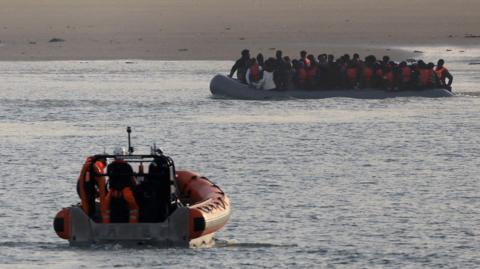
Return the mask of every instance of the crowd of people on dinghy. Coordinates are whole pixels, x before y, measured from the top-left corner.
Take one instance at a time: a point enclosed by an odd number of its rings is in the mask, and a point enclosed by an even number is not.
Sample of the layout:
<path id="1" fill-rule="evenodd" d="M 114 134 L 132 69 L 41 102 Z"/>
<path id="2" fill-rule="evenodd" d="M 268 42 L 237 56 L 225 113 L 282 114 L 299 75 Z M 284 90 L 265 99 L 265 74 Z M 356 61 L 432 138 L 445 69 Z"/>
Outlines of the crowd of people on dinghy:
<path id="1" fill-rule="evenodd" d="M 170 179 L 171 173 L 175 174 L 172 160 L 165 156 L 159 156 L 148 165 L 148 173 L 143 173 L 143 164 L 139 165 L 138 174 L 143 176 L 134 176 L 134 171 L 130 164 L 119 158 L 108 164 L 105 158 L 101 158 L 95 161 L 93 156 L 87 159 L 81 171 L 77 184 L 77 190 L 81 200 L 81 208 L 92 220 L 104 223 L 115 223 L 162 222 L 174 211 L 177 205 L 172 188 L 172 183 Z M 122 148 L 116 148 L 113 154 L 119 156 L 126 155 L 126 150 Z M 98 197 L 99 203 L 95 201 Z M 108 181 L 105 176 L 105 169 Z"/>
<path id="2" fill-rule="evenodd" d="M 275 56 L 264 60 L 263 54 L 259 53 L 254 59 L 247 48 L 241 52 L 241 56 L 232 67 L 229 76 L 230 78 L 237 72 L 237 79 L 241 82 L 255 88 L 265 90 L 285 90 L 293 88 L 305 90 L 340 89 L 382 89 L 391 91 L 408 90 L 419 90 L 437 88 L 443 88 L 451 91 L 453 77 L 445 66 L 443 59 L 438 60 L 437 65 L 431 62 L 427 63 L 422 60 L 414 61 L 403 61 L 399 63 L 391 60 L 389 56 L 385 56 L 380 60 L 373 55 L 366 56 L 363 61 L 357 53 L 352 55 L 346 54 L 337 58 L 330 54 L 320 54 L 316 57 L 312 54 L 308 54 L 305 50 L 301 51 L 298 59 L 292 59 L 288 56 L 283 56 L 282 51 L 277 50 Z"/>

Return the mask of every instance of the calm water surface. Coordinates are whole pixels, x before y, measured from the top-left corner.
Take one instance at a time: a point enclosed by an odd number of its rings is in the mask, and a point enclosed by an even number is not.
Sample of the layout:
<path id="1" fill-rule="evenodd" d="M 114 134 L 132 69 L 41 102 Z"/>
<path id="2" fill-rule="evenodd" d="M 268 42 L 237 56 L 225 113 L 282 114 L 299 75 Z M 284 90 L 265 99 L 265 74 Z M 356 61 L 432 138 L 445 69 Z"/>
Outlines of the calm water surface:
<path id="1" fill-rule="evenodd" d="M 34 62 L 0 62 L 0 144 L 1 148 L 0 193 L 0 268 L 21 268 L 246 268 L 480 268 L 480 196 L 479 192 L 480 122 L 480 65 L 469 65 L 480 61 L 479 51 L 468 49 L 463 53 L 458 50 L 444 56 L 455 79 L 455 88 L 460 96 L 440 99 L 404 98 L 380 100 L 360 100 L 341 98 L 318 100 L 256 101 L 212 99 L 208 89 L 209 80 L 215 73 L 230 69 L 230 62 L 96 61 Z M 52 220 L 58 209 L 79 202 L 75 190 L 76 179 L 84 158 L 93 153 L 111 152 L 116 145 L 126 145 L 125 128 L 128 124 L 134 128 L 133 141 L 138 151 L 146 151 L 154 141 L 175 160 L 177 167 L 200 172 L 221 186 L 233 202 L 233 214 L 229 223 L 216 236 L 218 246 L 207 249 L 161 249 L 150 247 L 134 249 L 114 245 L 73 248 L 56 236 L 52 228 Z"/>

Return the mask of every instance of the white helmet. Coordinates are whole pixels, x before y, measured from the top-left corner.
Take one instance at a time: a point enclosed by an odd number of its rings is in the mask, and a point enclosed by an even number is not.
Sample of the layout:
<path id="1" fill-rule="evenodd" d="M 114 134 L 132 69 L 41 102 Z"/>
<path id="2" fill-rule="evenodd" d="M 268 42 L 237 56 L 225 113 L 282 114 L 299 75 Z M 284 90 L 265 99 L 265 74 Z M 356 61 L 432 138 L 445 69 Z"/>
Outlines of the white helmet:
<path id="1" fill-rule="evenodd" d="M 114 155 L 127 155 L 127 152 L 125 148 L 123 147 L 116 147 L 115 149 L 114 147 L 113 154 Z"/>

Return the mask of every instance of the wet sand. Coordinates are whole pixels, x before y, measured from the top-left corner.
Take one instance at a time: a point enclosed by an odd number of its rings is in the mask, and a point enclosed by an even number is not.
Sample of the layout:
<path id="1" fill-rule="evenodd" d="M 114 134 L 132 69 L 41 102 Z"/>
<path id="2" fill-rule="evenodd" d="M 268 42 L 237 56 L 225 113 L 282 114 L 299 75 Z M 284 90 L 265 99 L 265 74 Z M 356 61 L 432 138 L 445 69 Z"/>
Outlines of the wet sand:
<path id="1" fill-rule="evenodd" d="M 243 1 L 197 0 L 153 1 L 147 0 L 129 1 L 101 0 L 71 1 L 51 0 L 39 1 L 30 0 L 26 1 L 0 1 L 0 60 L 89 60 L 112 59 L 183 60 L 229 60 L 237 57 L 241 49 L 249 47 L 253 53 L 261 52 L 268 56 L 273 54 L 275 49 L 282 49 L 287 55 L 296 56 L 299 50 L 306 49 L 316 54 L 324 52 L 337 54 L 358 52 L 362 55 L 373 53 L 379 56 L 389 54 L 396 58 L 408 57 L 417 46 L 447 46 L 478 47 L 480 43 L 480 1 L 470 0 L 456 1 L 422 0 L 396 1 L 364 0 L 360 1 L 308 0 L 293 1 L 281 0 L 249 0 Z M 407 51 L 400 51 L 394 48 L 404 45 L 413 49 Z M 54 38 L 61 39 L 60 42 L 48 42 Z"/>

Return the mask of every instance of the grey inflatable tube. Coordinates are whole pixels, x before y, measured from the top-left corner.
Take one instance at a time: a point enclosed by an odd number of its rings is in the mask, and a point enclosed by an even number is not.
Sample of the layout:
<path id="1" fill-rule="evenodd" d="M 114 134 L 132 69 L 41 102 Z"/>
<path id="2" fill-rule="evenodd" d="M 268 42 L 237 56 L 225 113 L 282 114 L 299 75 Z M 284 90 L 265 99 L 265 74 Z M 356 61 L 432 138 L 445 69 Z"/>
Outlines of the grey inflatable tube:
<path id="1" fill-rule="evenodd" d="M 210 85 L 210 90 L 214 97 L 222 97 L 236 99 L 252 100 L 287 99 L 293 98 L 302 99 L 315 99 L 339 97 L 365 99 L 379 99 L 399 97 L 427 97 L 431 98 L 446 97 L 452 97 L 454 94 L 448 90 L 439 88 L 435 89 L 396 91 L 388 91 L 377 89 L 358 89 L 344 90 L 340 89 L 334 90 L 298 90 L 272 91 L 260 90 L 249 86 L 222 74 L 218 74 L 212 78 Z"/>

